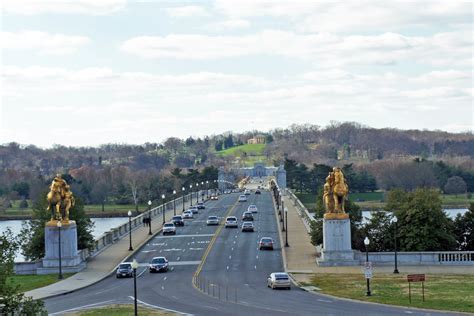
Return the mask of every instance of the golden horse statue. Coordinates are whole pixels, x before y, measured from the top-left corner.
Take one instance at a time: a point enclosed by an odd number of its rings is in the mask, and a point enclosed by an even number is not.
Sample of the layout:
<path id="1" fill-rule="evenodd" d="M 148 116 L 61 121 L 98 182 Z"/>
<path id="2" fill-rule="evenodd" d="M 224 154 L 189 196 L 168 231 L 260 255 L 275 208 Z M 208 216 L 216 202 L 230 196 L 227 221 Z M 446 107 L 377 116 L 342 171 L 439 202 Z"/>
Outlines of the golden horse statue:
<path id="1" fill-rule="evenodd" d="M 50 191 L 47 195 L 48 206 L 46 210 L 51 211 L 51 223 L 55 221 L 61 221 L 65 223 L 69 223 L 69 213 L 70 209 L 74 206 L 75 202 L 72 192 L 70 191 L 70 187 L 65 180 L 60 177 L 62 176 L 58 174 L 53 180 L 50 186 Z"/>
<path id="2" fill-rule="evenodd" d="M 337 167 L 334 167 L 332 172 L 330 172 L 323 187 L 324 191 L 323 196 L 323 200 L 325 207 L 326 212 L 324 215 L 324 219 L 347 219 L 349 215 L 345 213 L 345 200 L 347 197 L 349 191 L 348 186 L 345 181 L 344 176 L 341 169 Z"/>

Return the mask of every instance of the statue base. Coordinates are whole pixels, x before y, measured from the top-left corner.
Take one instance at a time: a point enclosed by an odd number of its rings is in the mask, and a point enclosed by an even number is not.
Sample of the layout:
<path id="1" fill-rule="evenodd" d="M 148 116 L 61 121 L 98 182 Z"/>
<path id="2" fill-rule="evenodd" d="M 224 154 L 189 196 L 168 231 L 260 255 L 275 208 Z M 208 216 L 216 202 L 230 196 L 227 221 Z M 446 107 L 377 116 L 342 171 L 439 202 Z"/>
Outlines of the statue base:
<path id="1" fill-rule="evenodd" d="M 44 270 L 52 268 L 57 271 L 59 266 L 59 231 L 61 234 L 61 267 L 65 269 L 64 271 L 68 271 L 72 268 L 74 269 L 77 267 L 81 266 L 81 259 L 78 253 L 77 246 L 77 227 L 75 221 L 62 222 L 63 226 L 59 229 L 57 226 L 57 221 L 50 221 L 51 225 L 46 225 L 45 230 L 45 256 L 42 261 Z"/>
<path id="2" fill-rule="evenodd" d="M 328 219 L 329 220 L 334 219 L 338 219 L 340 220 L 345 219 L 349 219 L 349 214 L 345 213 L 325 213 L 324 215 L 324 219 Z"/>
<path id="3" fill-rule="evenodd" d="M 328 213 L 328 215 L 347 215 L 347 218 L 341 219 L 327 219 L 325 214 L 323 221 L 323 249 L 321 253 L 321 258 L 316 259 L 319 266 L 350 266 L 359 265 L 359 261 L 354 259 L 354 252 L 351 247 L 351 238 L 350 221 L 348 218 L 348 214 L 344 214 Z"/>

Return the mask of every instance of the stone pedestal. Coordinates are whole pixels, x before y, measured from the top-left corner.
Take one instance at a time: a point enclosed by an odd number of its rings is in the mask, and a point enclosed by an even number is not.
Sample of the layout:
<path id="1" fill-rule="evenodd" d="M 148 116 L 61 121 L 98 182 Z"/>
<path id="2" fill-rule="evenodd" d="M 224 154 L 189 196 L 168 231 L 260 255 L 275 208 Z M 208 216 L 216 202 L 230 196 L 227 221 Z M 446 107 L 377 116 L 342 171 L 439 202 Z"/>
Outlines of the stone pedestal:
<path id="1" fill-rule="evenodd" d="M 85 267 L 85 263 L 81 263 L 81 259 L 78 253 L 77 244 L 77 227 L 75 221 L 70 221 L 69 224 L 63 224 L 60 230 L 61 236 L 61 265 L 63 272 L 76 272 L 81 270 Z M 45 226 L 45 256 L 42 261 L 42 268 L 38 268 L 38 274 L 56 273 L 59 269 L 59 228 L 55 226 Z"/>
<path id="2" fill-rule="evenodd" d="M 359 265 L 359 261 L 354 259 L 354 252 L 351 247 L 351 240 L 350 219 L 323 219 L 323 249 L 321 253 L 321 258 L 316 259 L 319 266 L 346 266 Z"/>

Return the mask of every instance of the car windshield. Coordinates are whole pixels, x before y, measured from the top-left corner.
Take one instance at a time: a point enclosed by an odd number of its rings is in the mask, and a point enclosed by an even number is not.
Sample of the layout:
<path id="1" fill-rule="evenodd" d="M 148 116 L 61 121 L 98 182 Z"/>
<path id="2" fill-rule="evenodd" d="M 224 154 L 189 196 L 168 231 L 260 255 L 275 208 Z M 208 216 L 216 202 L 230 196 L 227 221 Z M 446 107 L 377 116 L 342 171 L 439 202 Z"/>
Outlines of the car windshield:
<path id="1" fill-rule="evenodd" d="M 226 219 L 229 221 L 236 221 L 236 218 L 234 217 L 230 217 Z"/>
<path id="2" fill-rule="evenodd" d="M 208 219 L 211 220 L 215 220 L 218 218 L 215 216 L 209 216 Z"/>
<path id="3" fill-rule="evenodd" d="M 276 274 L 275 277 L 276 280 L 288 280 L 288 275 L 284 274 Z"/>
<path id="4" fill-rule="evenodd" d="M 274 241 L 270 238 L 263 238 L 262 237 L 261 242 L 270 243 L 268 242 L 272 242 Z"/>
<path id="5" fill-rule="evenodd" d="M 256 208 L 256 206 L 254 205 L 250 205 L 249 208 Z"/>
<path id="6" fill-rule="evenodd" d="M 165 227 L 172 227 L 175 225 L 171 223 L 167 223 L 166 222 Z"/>
<path id="7" fill-rule="evenodd" d="M 119 269 L 129 269 L 131 268 L 131 264 L 120 264 Z"/>
<path id="8" fill-rule="evenodd" d="M 174 215 L 173 220 L 177 220 L 181 219 L 181 216 L 175 216 Z"/>
<path id="9" fill-rule="evenodd" d="M 152 260 L 152 264 L 161 264 L 166 262 L 164 258 L 155 258 Z"/>
<path id="10" fill-rule="evenodd" d="M 249 222 L 244 222 L 243 226 L 253 226 L 253 224 Z"/>

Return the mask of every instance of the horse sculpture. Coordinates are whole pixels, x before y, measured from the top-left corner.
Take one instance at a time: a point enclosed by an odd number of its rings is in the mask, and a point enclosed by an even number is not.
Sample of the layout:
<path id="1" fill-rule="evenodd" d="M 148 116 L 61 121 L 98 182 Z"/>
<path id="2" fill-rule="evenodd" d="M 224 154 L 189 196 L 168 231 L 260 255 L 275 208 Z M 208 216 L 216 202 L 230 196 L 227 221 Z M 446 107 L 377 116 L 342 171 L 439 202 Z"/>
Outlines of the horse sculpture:
<path id="1" fill-rule="evenodd" d="M 70 192 L 70 187 L 64 179 L 63 180 L 59 174 L 53 180 L 50 187 L 50 191 L 47 195 L 48 206 L 46 210 L 51 211 L 51 221 L 57 220 L 60 221 L 69 222 L 69 212 L 70 208 L 74 206 L 75 202 L 74 198 L 71 191 Z"/>
<path id="2" fill-rule="evenodd" d="M 344 178 L 341 168 L 335 167 L 334 169 L 333 167 L 334 181 L 333 193 L 334 203 L 334 212 L 337 213 L 345 213 L 345 200 L 347 196 L 349 190 Z"/>

